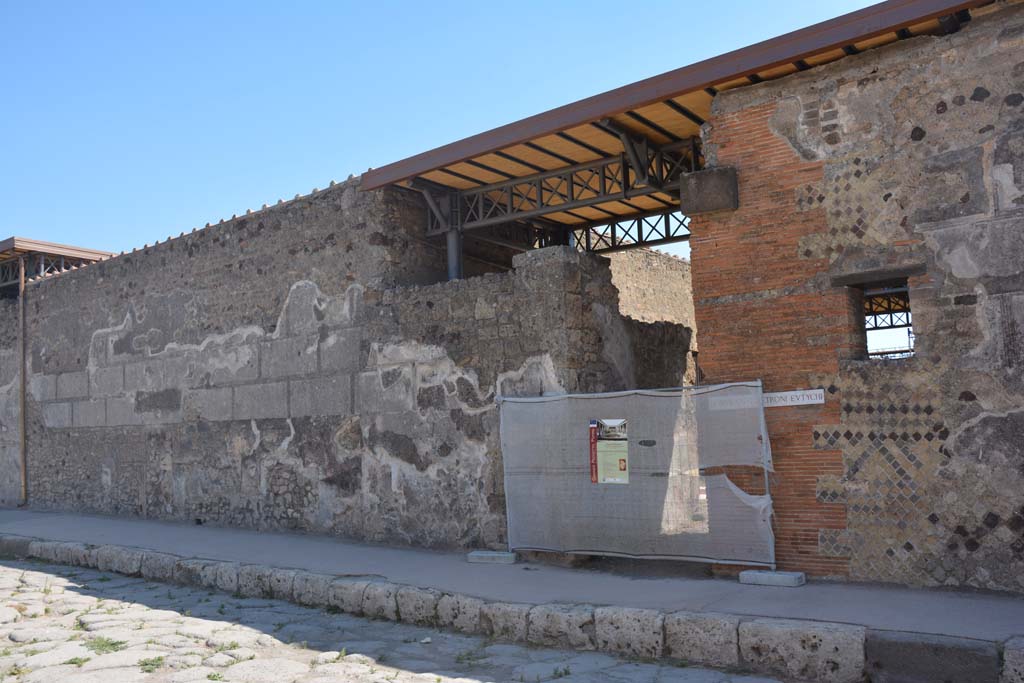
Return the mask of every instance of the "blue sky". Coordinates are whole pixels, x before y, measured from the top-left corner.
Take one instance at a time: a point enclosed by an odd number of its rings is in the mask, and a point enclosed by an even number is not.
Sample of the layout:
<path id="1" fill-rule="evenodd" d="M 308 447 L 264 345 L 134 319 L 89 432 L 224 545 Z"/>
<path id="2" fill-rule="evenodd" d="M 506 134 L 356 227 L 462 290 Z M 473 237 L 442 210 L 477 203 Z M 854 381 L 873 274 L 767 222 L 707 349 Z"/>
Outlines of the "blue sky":
<path id="1" fill-rule="evenodd" d="M 0 206 L 0 238 L 16 235 L 117 251 L 132 248 L 285 198 L 519 118 L 866 6 L 869 2 L 796 0 L 781 4 L 741 0 L 713 4 L 689 2 L 519 1 L 514 3 L 312 2 L 206 1 L 64 2 L 0 0 Z"/>

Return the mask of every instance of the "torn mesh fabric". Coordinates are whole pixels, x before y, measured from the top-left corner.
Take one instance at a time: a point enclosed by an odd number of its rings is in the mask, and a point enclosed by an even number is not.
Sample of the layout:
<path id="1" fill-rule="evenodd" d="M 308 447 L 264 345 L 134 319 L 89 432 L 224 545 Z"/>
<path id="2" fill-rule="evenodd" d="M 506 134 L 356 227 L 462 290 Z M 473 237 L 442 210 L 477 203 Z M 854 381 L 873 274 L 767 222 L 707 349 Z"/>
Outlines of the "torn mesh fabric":
<path id="1" fill-rule="evenodd" d="M 770 495 L 747 495 L 718 470 L 703 474 L 707 469 L 738 465 L 772 468 L 759 383 L 740 383 L 666 391 L 641 391 L 528 398 L 504 398 L 501 402 L 501 441 L 504 466 L 510 548 L 517 549 L 761 564 L 774 563 Z M 590 429 L 591 419 L 614 425 L 625 419 L 628 450 L 628 484 L 592 482 Z"/>

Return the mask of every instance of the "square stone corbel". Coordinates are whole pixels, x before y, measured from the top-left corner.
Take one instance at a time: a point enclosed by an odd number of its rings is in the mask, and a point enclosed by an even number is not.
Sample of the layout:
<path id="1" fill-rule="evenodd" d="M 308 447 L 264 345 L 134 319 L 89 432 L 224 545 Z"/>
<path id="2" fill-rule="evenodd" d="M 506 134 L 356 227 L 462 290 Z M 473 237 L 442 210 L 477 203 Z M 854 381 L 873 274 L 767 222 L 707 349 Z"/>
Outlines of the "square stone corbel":
<path id="1" fill-rule="evenodd" d="M 718 211 L 738 209 L 738 186 L 736 170 L 732 167 L 717 167 L 682 174 L 680 182 L 680 209 L 683 214 L 689 216 Z"/>

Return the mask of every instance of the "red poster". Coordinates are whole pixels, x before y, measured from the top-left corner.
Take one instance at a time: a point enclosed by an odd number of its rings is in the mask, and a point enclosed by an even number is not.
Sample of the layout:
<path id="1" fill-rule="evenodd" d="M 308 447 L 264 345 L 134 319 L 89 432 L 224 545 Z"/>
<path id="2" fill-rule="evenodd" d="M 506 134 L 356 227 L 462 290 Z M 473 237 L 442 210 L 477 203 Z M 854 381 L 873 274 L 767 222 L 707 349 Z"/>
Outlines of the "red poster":
<path id="1" fill-rule="evenodd" d="M 591 420 L 589 430 L 589 453 L 590 465 L 591 481 L 596 484 L 598 480 L 597 449 L 598 433 L 598 424 L 596 420 Z"/>

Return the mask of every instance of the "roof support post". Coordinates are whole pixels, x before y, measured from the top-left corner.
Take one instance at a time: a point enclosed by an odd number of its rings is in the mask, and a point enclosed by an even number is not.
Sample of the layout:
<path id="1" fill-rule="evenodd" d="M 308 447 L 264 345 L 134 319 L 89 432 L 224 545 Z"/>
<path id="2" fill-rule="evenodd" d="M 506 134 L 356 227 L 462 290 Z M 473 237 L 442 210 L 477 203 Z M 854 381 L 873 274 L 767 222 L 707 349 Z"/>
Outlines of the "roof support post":
<path id="1" fill-rule="evenodd" d="M 21 471 L 21 494 L 20 507 L 28 504 L 27 442 L 27 420 L 26 411 L 27 369 L 26 310 L 25 300 L 26 290 L 26 258 L 23 254 L 18 260 L 18 297 L 19 337 L 19 425 L 20 429 L 19 448 Z"/>
<path id="2" fill-rule="evenodd" d="M 450 227 L 446 233 L 447 268 L 448 278 L 449 281 L 463 279 L 463 240 L 461 232 L 456 227 Z"/>

